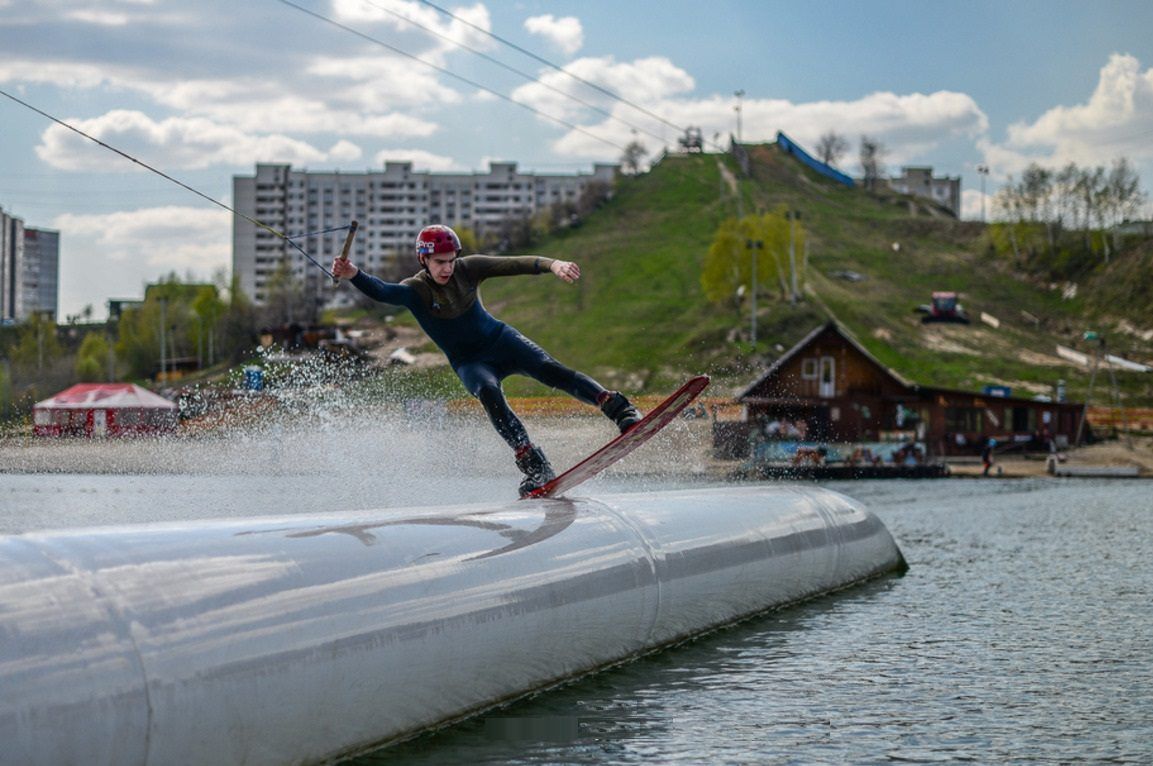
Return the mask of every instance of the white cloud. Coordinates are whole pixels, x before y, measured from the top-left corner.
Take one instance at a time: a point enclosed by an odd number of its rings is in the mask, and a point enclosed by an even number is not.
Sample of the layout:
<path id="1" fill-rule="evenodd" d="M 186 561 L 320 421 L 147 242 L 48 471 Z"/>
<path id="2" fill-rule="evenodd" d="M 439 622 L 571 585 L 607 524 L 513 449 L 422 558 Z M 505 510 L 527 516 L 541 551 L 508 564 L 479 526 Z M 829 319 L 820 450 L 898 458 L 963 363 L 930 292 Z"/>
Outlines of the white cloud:
<path id="1" fill-rule="evenodd" d="M 795 103 L 780 99 L 743 99 L 741 137 L 744 142 L 773 142 L 779 130 L 812 150 L 823 133 L 832 130 L 844 136 L 854 147 L 862 133 L 878 140 L 886 147 L 886 163 L 899 164 L 921 158 L 943 143 L 959 137 L 973 139 L 988 131 L 988 118 L 969 95 L 947 91 L 924 94 L 875 93 L 853 101 L 826 101 Z M 701 99 L 667 99 L 644 102 L 644 106 L 675 125 L 699 127 L 706 141 L 727 146 L 729 134 L 737 134 L 734 97 L 716 95 Z M 603 155 L 603 143 L 573 130 L 553 145 L 557 151 L 577 158 Z M 624 121 L 666 138 L 666 145 L 674 146 L 679 132 L 659 124 L 620 104 L 613 111 Z M 625 145 L 634 137 L 628 124 L 605 120 L 586 129 L 619 145 Z M 650 135 L 639 138 L 651 152 L 659 148 Z M 852 152 L 842 159 L 842 166 L 852 165 Z"/>
<path id="2" fill-rule="evenodd" d="M 1072 162 L 1084 166 L 1105 166 L 1123 155 L 1139 165 L 1153 162 L 1153 68 L 1142 71 L 1140 61 L 1132 55 L 1113 54 L 1099 72 L 1098 83 L 1087 101 L 1073 106 L 1055 106 L 1033 122 L 1019 122 L 1009 125 L 1007 141 L 1003 144 L 988 143 L 984 146 L 986 162 L 1001 175 L 1019 172 L 1032 161 L 1055 168 Z"/>
<path id="3" fill-rule="evenodd" d="M 531 17 L 525 20 L 524 27 L 530 33 L 544 38 L 568 56 L 575 54 L 583 45 L 583 29 L 579 19 L 569 16 L 557 18 L 550 14 Z"/>
<path id="4" fill-rule="evenodd" d="M 51 226 L 62 232 L 61 251 L 60 316 L 78 313 L 89 303 L 100 314 L 108 297 L 138 298 L 143 296 L 144 286 L 174 272 L 181 276 L 208 281 L 218 270 L 231 266 L 231 213 L 209 207 L 197 208 L 172 206 L 102 214 L 62 214 L 53 219 Z"/>
<path id="5" fill-rule="evenodd" d="M 409 0 L 376 0 L 370 3 L 363 0 L 334 0 L 332 14 L 335 19 L 357 29 L 366 30 L 366 25 L 376 23 L 409 34 L 398 47 L 408 50 L 413 48 L 413 41 L 424 42 L 429 45 L 424 54 L 439 63 L 443 61 L 443 56 L 463 46 L 479 50 L 492 49 L 496 43 L 485 33 L 492 30 L 492 21 L 487 7 L 482 3 L 452 8 L 453 17 L 447 17 L 425 4 Z"/>
<path id="6" fill-rule="evenodd" d="M 383 167 L 385 162 L 412 162 L 415 169 L 436 172 L 460 172 L 464 169 L 455 162 L 452 158 L 417 149 L 386 149 L 375 154 L 373 160 L 377 167 Z"/>
<path id="7" fill-rule="evenodd" d="M 127 154 L 151 165 L 166 168 L 200 169 L 218 165 L 250 165 L 255 162 L 272 161 L 305 164 L 321 162 L 329 158 L 327 153 L 303 141 L 283 135 L 253 136 L 232 127 L 201 118 L 173 118 L 157 121 L 137 111 L 115 110 L 94 119 L 70 121 L 76 128 Z M 59 125 L 53 125 L 44 131 L 36 151 L 39 158 L 55 168 L 78 171 L 124 170 L 128 161 Z"/>
<path id="8" fill-rule="evenodd" d="M 363 152 L 360 147 L 346 140 L 342 139 L 331 147 L 328 153 L 329 158 L 336 162 L 348 162 L 358 160 L 363 156 Z"/>
<path id="9" fill-rule="evenodd" d="M 581 101 L 606 110 L 615 110 L 621 103 L 580 81 L 589 82 L 628 101 L 641 104 L 652 111 L 655 103 L 663 99 L 691 92 L 695 84 L 691 76 L 664 57 L 651 57 L 630 62 L 619 62 L 611 57 L 577 59 L 564 67 L 566 73 L 549 70 L 540 76 L 540 82 L 524 85 L 513 91 L 512 98 L 546 113 L 567 120 L 577 120 L 590 112 L 586 107 L 562 94 L 571 94 Z M 625 107 L 621 116 L 643 126 L 653 121 L 636 110 Z"/>
<path id="10" fill-rule="evenodd" d="M 86 257 L 141 264 L 181 272 L 190 271 L 208 274 L 230 262 L 232 214 L 223 209 L 168 206 L 103 214 L 62 214 L 54 219 L 52 227 L 67 232 L 69 237 L 85 243 Z"/>

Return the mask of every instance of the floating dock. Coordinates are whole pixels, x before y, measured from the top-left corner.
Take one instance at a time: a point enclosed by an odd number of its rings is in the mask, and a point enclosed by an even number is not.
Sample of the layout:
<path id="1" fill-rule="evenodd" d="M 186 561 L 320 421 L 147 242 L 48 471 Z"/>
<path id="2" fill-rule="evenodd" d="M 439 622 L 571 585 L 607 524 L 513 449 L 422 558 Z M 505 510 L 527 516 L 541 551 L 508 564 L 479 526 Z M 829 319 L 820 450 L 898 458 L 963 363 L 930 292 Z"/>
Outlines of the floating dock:
<path id="1" fill-rule="evenodd" d="M 309 764 L 364 752 L 753 615 L 906 568 L 901 553 L 880 519 L 846 496 L 812 486 L 755 486 L 459 506 L 56 531 L 0 538 L 0 764 Z"/>

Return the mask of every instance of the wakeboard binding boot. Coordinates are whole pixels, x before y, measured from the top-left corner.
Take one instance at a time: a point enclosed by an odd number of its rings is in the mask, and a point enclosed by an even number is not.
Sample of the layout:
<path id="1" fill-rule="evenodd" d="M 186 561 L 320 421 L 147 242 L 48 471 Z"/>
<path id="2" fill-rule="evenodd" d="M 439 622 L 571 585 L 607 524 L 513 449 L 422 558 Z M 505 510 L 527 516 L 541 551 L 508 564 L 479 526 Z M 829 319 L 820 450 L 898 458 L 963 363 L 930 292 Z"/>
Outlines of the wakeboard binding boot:
<path id="1" fill-rule="evenodd" d="M 540 447 L 531 444 L 520 448 L 516 452 L 515 460 L 517 467 L 526 475 L 519 485 L 519 493 L 522 498 L 527 496 L 555 478 L 555 473 Z"/>
<path id="2" fill-rule="evenodd" d="M 630 403 L 628 399 L 618 392 L 612 392 L 606 391 L 601 397 L 598 403 L 603 413 L 617 424 L 621 434 L 625 433 L 638 423 L 643 417 L 639 410 Z"/>

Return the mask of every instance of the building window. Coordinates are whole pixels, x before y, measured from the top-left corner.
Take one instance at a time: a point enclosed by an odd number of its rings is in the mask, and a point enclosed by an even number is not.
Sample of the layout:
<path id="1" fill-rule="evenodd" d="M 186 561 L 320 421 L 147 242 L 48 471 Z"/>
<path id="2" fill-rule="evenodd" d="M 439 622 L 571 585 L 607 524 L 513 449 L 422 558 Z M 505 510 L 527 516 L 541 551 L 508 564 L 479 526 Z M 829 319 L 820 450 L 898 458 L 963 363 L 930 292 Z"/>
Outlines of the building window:
<path id="1" fill-rule="evenodd" d="M 802 360 L 801 378 L 805 380 L 815 380 L 818 376 L 818 360 L 815 358 L 806 358 Z"/>
<path id="2" fill-rule="evenodd" d="M 946 430 L 950 432 L 971 433 L 981 433 L 984 429 L 982 413 L 981 408 L 965 407 L 948 407 L 945 412 Z"/>

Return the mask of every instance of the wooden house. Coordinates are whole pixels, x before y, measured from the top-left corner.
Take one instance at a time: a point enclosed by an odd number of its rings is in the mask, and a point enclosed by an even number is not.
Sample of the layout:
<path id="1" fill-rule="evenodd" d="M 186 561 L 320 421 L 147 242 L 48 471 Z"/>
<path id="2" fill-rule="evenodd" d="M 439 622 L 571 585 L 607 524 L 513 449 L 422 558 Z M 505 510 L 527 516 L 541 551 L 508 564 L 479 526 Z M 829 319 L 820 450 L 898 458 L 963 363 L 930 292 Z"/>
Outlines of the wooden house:
<path id="1" fill-rule="evenodd" d="M 760 377 L 738 394 L 737 400 L 745 407 L 746 440 L 780 435 L 782 427 L 808 441 L 848 443 L 919 440 L 935 455 L 975 454 L 990 437 L 1001 445 L 1034 443 L 1047 448 L 1050 439 L 1058 445 L 1074 442 L 1084 409 L 1081 404 L 1013 397 L 1003 390 L 991 389 L 991 393 L 978 393 L 917 385 L 881 363 L 834 320 L 819 327 L 774 362 Z"/>

